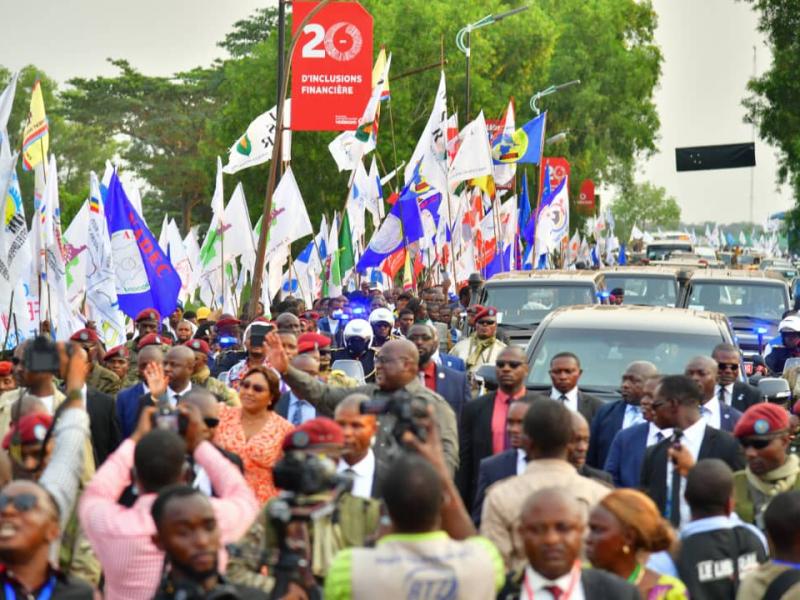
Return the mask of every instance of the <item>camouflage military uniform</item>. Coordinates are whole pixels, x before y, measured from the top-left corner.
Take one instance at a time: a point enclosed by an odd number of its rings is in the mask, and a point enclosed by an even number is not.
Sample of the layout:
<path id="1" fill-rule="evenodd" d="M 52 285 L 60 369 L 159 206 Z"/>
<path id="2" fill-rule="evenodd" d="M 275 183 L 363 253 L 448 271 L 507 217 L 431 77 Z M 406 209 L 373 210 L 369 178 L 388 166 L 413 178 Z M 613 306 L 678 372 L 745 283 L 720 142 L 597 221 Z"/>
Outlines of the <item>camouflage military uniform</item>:
<path id="1" fill-rule="evenodd" d="M 191 378 L 192 382 L 204 387 L 221 401 L 225 402 L 228 406 L 240 406 L 238 394 L 235 390 L 227 386 L 222 382 L 215 378 L 210 376 L 210 369 L 205 367 L 199 372 L 194 374 Z"/>
<path id="2" fill-rule="evenodd" d="M 116 374 L 100 364 L 94 364 L 93 368 L 86 381 L 87 385 L 109 395 L 114 396 L 120 391 L 122 384 L 121 380 Z"/>
<path id="3" fill-rule="evenodd" d="M 380 519 L 381 503 L 378 499 L 365 499 L 346 493 L 337 500 L 335 512 L 310 521 L 309 528 L 312 571 L 317 578 L 323 578 L 337 552 L 344 548 L 364 546 L 376 537 Z M 268 519 L 271 500 L 263 509 L 242 539 L 235 545 L 236 551 L 230 553 L 226 574 L 231 582 L 254 587 L 270 592 L 274 585 L 274 578 L 262 574 L 262 568 L 267 565 L 278 546 L 277 533 Z M 324 502 L 325 496 L 320 496 L 320 500 Z"/>

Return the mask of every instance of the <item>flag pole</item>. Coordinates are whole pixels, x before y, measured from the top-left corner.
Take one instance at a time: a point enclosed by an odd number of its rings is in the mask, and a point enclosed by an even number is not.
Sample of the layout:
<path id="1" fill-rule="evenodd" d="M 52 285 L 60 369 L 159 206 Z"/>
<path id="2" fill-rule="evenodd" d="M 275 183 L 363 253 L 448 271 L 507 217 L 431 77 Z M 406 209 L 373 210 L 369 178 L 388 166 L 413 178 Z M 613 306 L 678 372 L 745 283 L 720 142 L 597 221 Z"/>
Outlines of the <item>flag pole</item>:
<path id="1" fill-rule="evenodd" d="M 9 338 L 11 326 L 11 321 L 13 317 L 13 303 L 15 291 L 16 290 L 12 289 L 8 315 L 8 320 L 6 324 L 6 334 L 2 349 L 2 351 L 5 351 L 7 347 L 7 343 Z"/>
<path id="2" fill-rule="evenodd" d="M 261 291 L 265 265 L 265 258 L 267 241 L 266 237 L 271 225 L 272 215 L 272 198 L 276 184 L 278 164 L 280 155 L 280 138 L 283 129 L 285 100 L 288 91 L 289 73 L 291 69 L 291 60 L 283 76 L 282 89 L 279 89 L 278 103 L 276 111 L 276 141 L 273 145 L 273 149 L 268 180 L 262 214 L 263 224 L 259 237 L 254 275 L 248 309 L 248 316 L 252 317 L 256 314 Z M 290 45 L 289 56 L 292 56 L 304 28 L 317 13 L 328 5 L 333 0 L 323 0 L 311 10 L 299 25 Z"/>

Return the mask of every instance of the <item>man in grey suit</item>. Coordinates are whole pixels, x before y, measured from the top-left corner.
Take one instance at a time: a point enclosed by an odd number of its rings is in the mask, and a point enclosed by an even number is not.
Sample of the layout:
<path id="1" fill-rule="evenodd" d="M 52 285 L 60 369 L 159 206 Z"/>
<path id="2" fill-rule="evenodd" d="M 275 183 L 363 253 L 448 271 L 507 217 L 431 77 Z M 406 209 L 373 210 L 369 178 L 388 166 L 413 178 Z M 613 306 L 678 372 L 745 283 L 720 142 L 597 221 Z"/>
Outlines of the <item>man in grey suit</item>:
<path id="1" fill-rule="evenodd" d="M 605 598 L 619 600 L 637 600 L 641 597 L 636 587 L 616 575 L 599 569 L 583 569 L 581 563 L 581 552 L 586 525 L 585 518 L 585 509 L 570 491 L 564 488 L 546 488 L 532 494 L 522 507 L 520 528 L 528 563 L 521 572 L 513 573 L 507 585 L 498 595 L 498 599 L 523 598 L 527 599 L 540 598 L 565 599 L 577 596 L 588 599 Z"/>
<path id="2" fill-rule="evenodd" d="M 574 412 L 579 412 L 590 425 L 595 415 L 604 404 L 602 400 L 579 390 L 579 381 L 583 372 L 581 366 L 579 358 L 571 352 L 562 352 L 553 356 L 550 363 L 550 374 L 552 385 L 549 395 L 539 394 L 540 398 L 548 397 L 553 400 L 560 402 Z"/>

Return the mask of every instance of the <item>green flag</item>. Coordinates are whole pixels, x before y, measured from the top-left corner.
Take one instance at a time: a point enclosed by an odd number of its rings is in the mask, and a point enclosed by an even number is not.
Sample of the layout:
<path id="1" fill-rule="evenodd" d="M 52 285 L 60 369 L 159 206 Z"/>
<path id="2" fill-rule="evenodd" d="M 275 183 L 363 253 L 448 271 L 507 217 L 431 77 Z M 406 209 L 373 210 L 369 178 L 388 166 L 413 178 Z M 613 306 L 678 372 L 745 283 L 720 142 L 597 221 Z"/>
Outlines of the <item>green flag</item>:
<path id="1" fill-rule="evenodd" d="M 345 210 L 341 227 L 339 232 L 338 241 L 338 268 L 340 279 L 345 276 L 348 271 L 355 267 L 355 260 L 353 248 L 352 234 L 347 211 Z"/>

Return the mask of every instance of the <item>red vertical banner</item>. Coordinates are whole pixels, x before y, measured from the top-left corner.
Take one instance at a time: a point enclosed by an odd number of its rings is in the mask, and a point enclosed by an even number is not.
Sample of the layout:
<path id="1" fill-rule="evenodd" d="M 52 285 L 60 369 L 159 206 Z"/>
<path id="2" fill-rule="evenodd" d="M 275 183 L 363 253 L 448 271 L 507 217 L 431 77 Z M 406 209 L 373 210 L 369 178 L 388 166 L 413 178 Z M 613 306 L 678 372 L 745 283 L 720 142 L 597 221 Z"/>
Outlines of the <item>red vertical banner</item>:
<path id="1" fill-rule="evenodd" d="M 587 179 L 582 182 L 577 203 L 577 207 L 579 211 L 585 214 L 594 214 L 595 210 L 595 183 L 591 180 Z"/>
<path id="2" fill-rule="evenodd" d="M 291 91 L 292 104 L 291 129 L 298 131 L 339 131 L 355 129 L 371 94 L 373 47 L 373 17 L 357 2 L 334 2 L 322 9 L 304 26 L 291 61 L 292 76 Z M 292 19 L 292 31 L 295 35 L 302 21 L 320 3 L 295 0 L 293 4 Z"/>

